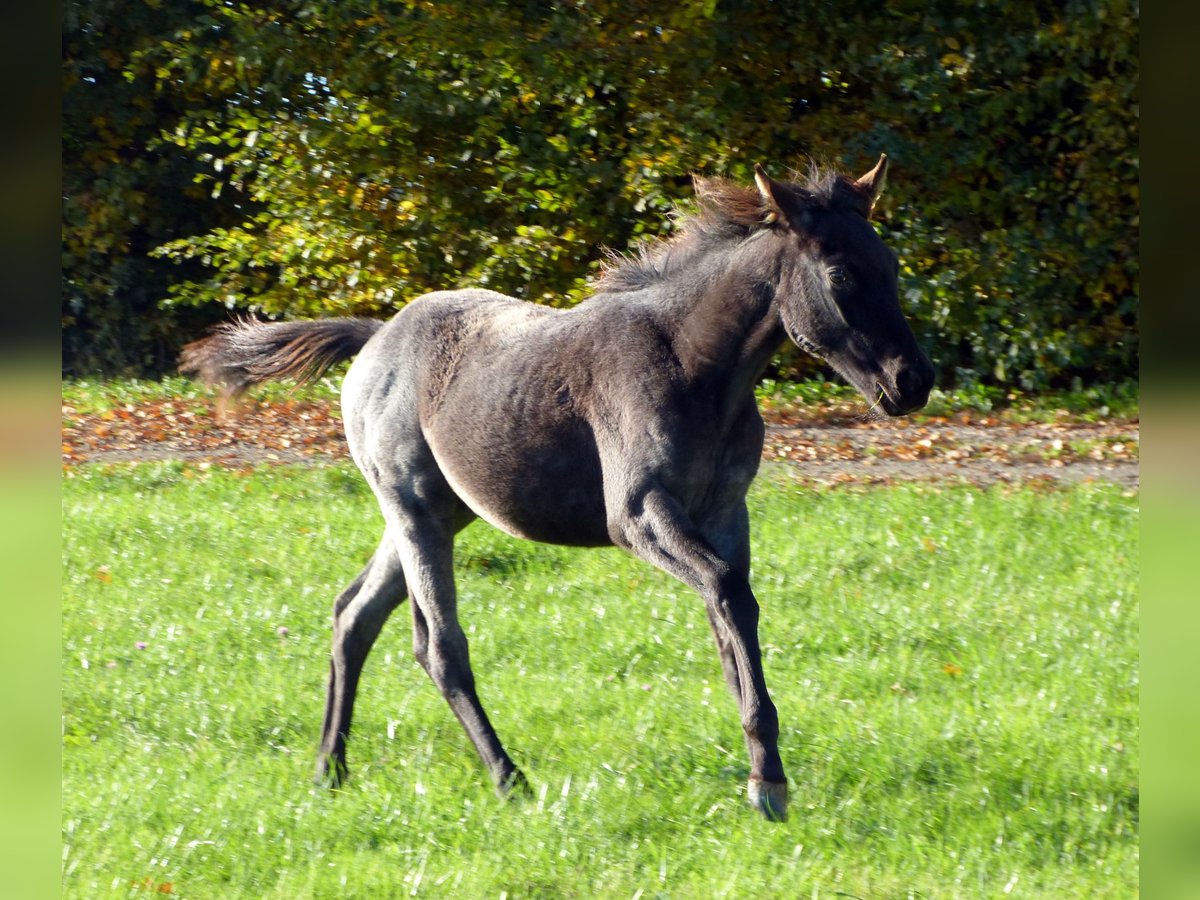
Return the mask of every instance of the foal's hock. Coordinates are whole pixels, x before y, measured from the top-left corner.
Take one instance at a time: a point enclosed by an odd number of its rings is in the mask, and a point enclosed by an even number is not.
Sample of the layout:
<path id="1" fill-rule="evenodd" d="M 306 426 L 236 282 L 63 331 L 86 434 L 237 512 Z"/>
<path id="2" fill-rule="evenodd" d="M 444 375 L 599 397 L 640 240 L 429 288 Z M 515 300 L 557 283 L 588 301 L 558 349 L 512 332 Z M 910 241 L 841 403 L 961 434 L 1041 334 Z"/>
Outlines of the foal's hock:
<path id="1" fill-rule="evenodd" d="M 500 791 L 507 792 L 525 780 L 502 745 L 478 698 L 465 635 L 458 621 L 451 555 L 455 534 L 477 517 L 519 538 L 578 546 L 618 545 L 693 587 L 706 604 L 725 676 L 739 707 L 750 761 L 748 800 L 769 818 L 786 814 L 787 784 L 777 745 L 779 720 L 765 683 L 757 631 L 759 608 L 748 581 L 750 558 L 746 492 L 757 470 L 765 431 L 752 391 L 773 352 L 787 339 L 824 358 L 865 396 L 872 414 L 902 415 L 926 404 L 934 372 L 903 316 L 897 298 L 897 260 L 868 222 L 887 170 L 886 155 L 861 179 L 816 170 L 804 183 L 777 183 L 756 166 L 754 188 L 716 179 L 696 179 L 699 209 L 676 237 L 611 264 L 588 300 L 569 310 L 550 309 L 484 290 L 437 291 L 414 300 L 387 323 L 366 319 L 229 324 L 184 349 L 180 368 L 232 393 L 277 377 L 312 378 L 357 353 L 343 386 L 343 418 L 350 452 L 378 498 L 387 527 L 370 562 L 334 603 L 332 653 L 318 777 L 335 784 L 347 777 L 346 750 L 356 689 L 365 659 L 393 608 L 411 597 L 415 655 L 457 715 Z"/>

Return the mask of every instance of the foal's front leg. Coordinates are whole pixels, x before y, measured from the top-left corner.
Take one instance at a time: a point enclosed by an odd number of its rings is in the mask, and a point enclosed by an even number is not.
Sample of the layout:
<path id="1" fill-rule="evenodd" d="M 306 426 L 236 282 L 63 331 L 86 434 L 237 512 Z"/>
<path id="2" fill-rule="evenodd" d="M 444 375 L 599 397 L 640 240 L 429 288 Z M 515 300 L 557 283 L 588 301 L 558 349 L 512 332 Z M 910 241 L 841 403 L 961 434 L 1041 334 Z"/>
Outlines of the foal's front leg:
<path id="1" fill-rule="evenodd" d="M 688 584 L 703 597 L 720 645 L 732 653 L 737 678 L 728 678 L 740 690 L 738 699 L 751 765 L 748 787 L 748 801 L 769 819 L 781 819 L 786 816 L 787 784 L 778 750 L 778 717 L 765 683 L 757 632 L 759 607 L 749 585 L 746 568 L 726 561 L 707 541 L 673 497 L 658 486 L 631 492 L 623 503 L 611 504 L 610 534 L 614 542 Z"/>

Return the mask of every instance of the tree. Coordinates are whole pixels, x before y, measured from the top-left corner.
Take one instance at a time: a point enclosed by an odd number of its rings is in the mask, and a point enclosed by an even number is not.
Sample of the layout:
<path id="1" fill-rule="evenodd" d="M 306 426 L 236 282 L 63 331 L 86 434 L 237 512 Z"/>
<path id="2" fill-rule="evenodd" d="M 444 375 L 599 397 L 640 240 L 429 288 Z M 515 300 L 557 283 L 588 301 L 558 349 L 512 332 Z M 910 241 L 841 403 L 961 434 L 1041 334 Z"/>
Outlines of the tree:
<path id="1" fill-rule="evenodd" d="M 206 1 L 142 28 L 147 36 L 122 64 L 132 98 L 172 99 L 152 117 L 161 134 L 129 133 L 157 156 L 195 167 L 207 205 L 192 197 L 175 233 L 156 253 L 192 265 L 169 287 L 170 308 L 244 308 L 275 316 L 387 314 L 428 289 L 479 284 L 550 304 L 581 300 L 604 251 L 670 231 L 669 211 L 690 198 L 690 171 L 747 179 L 753 163 L 804 165 L 809 154 L 857 170 L 886 150 L 896 166 L 880 223 L 904 260 L 903 296 L 946 381 L 978 379 L 1036 387 L 1074 377 L 1132 376 L 1136 371 L 1137 275 L 1137 7 L 1119 2 L 991 5 L 842 3 L 837 7 L 746 0 L 673 4 L 603 0 L 566 4 L 291 0 L 262 7 Z"/>
<path id="2" fill-rule="evenodd" d="M 199 166 L 192 155 L 179 147 L 164 147 L 158 137 L 163 125 L 177 119 L 196 97 L 177 91 L 155 89 L 155 66 L 144 58 L 145 51 L 167 35 L 176 36 L 194 27 L 199 4 L 129 3 L 104 1 L 65 3 L 62 22 L 63 59 L 62 302 L 64 365 L 70 371 L 146 371 L 172 365 L 181 328 L 198 329 L 216 317 L 206 309 L 163 315 L 157 307 L 174 279 L 200 276 L 201 266 L 181 268 L 148 256 L 157 246 L 178 236 L 202 232 L 222 220 L 223 212 L 194 181 Z M 223 102 L 219 94 L 206 102 Z"/>

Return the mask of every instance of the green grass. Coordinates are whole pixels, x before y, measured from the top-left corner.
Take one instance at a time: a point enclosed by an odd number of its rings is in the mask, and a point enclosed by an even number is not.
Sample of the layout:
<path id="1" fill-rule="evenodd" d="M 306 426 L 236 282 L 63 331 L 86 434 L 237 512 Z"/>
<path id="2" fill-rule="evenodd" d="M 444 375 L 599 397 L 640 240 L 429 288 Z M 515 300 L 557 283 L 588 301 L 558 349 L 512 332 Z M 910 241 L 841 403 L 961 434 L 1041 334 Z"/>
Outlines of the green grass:
<path id="1" fill-rule="evenodd" d="M 187 408 L 210 411 L 217 393 L 192 379 L 177 375 L 164 377 L 158 380 L 130 378 L 122 379 L 97 379 L 87 378 L 65 379 L 62 384 L 62 402 L 80 414 L 94 414 L 147 402 L 170 401 Z M 253 397 L 277 402 L 292 399 L 339 402 L 344 365 L 314 383 L 298 386 L 291 382 L 271 382 L 253 388 Z"/>
<path id="2" fill-rule="evenodd" d="M 391 621 L 367 665 L 350 752 L 354 781 L 336 795 L 310 785 L 326 675 L 330 603 L 373 550 L 381 527 L 372 497 L 351 468 L 280 468 L 241 474 L 174 464 L 73 468 L 63 485 L 63 891 L 69 897 L 144 896 L 166 885 L 179 897 L 1019 897 L 1136 896 L 1138 820 L 1137 499 L 1102 485 L 1058 490 L 913 486 L 813 491 L 796 485 L 786 469 L 770 467 L 751 495 L 766 671 L 779 712 L 793 802 L 787 823 L 765 823 L 744 806 L 745 760 L 737 714 L 723 684 L 701 603 L 669 578 L 615 551 L 573 551 L 518 542 L 476 523 L 459 539 L 460 605 L 483 700 L 508 748 L 534 784 L 534 799 L 506 803 L 495 798 L 461 728 L 412 657 L 407 605 Z"/>
<path id="3" fill-rule="evenodd" d="M 1128 381 L 1087 387 L 1080 386 L 1068 391 L 1049 391 L 1030 394 L 1017 389 L 978 385 L 949 390 L 936 388 L 932 391 L 927 405 L 911 418 L 947 417 L 965 413 L 973 417 L 994 416 L 1005 422 L 1016 424 L 1056 422 L 1064 420 L 1094 422 L 1110 419 L 1137 419 L 1140 414 L 1140 392 L 1137 382 Z M 798 410 L 831 409 L 858 410 L 863 402 L 857 391 L 844 383 L 819 380 L 795 382 L 764 379 L 755 390 L 761 403 L 777 408 Z"/>
<path id="4" fill-rule="evenodd" d="M 981 386 L 952 390 L 934 389 L 928 404 L 915 418 L 960 414 L 993 415 L 1014 423 L 1078 420 L 1131 419 L 1139 417 L 1139 386 L 1132 381 L 1063 391 L 1027 394 L 1018 390 Z M 158 380 L 122 379 L 68 379 L 62 385 L 63 402 L 82 414 L 95 414 L 137 403 L 169 400 L 197 410 L 211 410 L 213 392 L 182 376 L 168 376 Z M 844 383 L 820 380 L 793 382 L 764 379 L 756 391 L 761 402 L 773 407 L 800 411 L 839 410 L 862 411 L 866 407 L 858 392 Z M 289 383 L 270 383 L 254 388 L 253 397 L 277 401 L 293 398 L 326 402 L 339 400 L 344 365 L 314 384 L 298 387 Z"/>

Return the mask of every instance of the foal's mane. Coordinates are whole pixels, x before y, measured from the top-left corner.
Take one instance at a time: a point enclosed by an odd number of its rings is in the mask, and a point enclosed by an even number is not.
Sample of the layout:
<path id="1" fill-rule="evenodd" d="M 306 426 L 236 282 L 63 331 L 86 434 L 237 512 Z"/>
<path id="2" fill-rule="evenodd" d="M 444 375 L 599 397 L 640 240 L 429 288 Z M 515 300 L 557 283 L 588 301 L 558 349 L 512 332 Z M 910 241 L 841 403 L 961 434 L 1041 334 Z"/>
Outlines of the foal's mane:
<path id="1" fill-rule="evenodd" d="M 693 214 L 675 212 L 671 217 L 680 222 L 673 236 L 649 240 L 625 254 L 609 250 L 602 270 L 592 289 L 597 293 L 611 293 L 638 290 L 662 281 L 696 255 L 722 244 L 737 243 L 758 231 L 772 227 L 773 217 L 756 187 L 742 185 L 724 178 L 707 178 L 693 175 L 697 209 Z M 805 176 L 794 172 L 791 181 L 775 183 L 783 188 L 796 210 L 829 211 L 862 210 L 864 196 L 852 178 L 836 170 L 813 163 Z"/>

